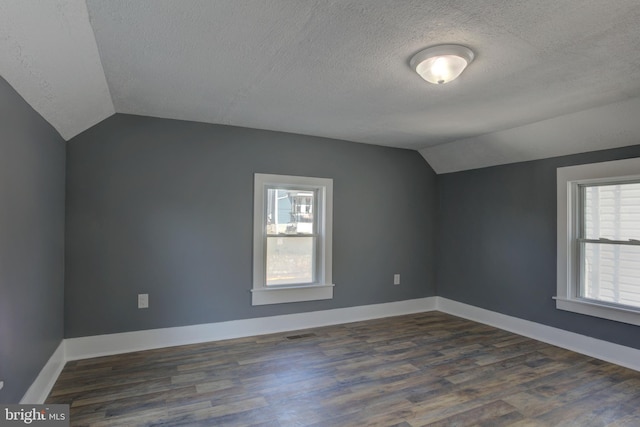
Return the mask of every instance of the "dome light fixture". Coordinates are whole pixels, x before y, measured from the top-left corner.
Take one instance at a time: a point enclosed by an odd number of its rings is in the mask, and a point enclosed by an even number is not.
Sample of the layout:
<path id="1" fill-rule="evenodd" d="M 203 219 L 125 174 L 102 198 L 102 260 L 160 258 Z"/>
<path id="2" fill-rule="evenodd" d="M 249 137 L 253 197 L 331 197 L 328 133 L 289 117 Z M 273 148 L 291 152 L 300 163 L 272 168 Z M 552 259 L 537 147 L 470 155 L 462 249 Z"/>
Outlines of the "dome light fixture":
<path id="1" fill-rule="evenodd" d="M 474 59 L 474 53 L 469 48 L 459 45 L 437 45 L 423 50 L 414 55 L 411 59 L 409 65 L 425 80 L 434 84 L 445 84 L 457 78 L 463 71 Z"/>

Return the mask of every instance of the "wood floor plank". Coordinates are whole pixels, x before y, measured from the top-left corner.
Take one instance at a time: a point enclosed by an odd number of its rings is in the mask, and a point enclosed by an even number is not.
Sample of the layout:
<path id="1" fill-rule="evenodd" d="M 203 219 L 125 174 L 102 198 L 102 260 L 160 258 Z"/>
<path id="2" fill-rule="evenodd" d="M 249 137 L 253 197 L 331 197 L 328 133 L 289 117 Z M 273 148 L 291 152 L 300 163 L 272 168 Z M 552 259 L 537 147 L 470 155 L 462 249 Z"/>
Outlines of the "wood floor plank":
<path id="1" fill-rule="evenodd" d="M 273 427 L 306 426 L 320 427 L 343 426 L 488 426 L 540 427 L 545 426 L 640 426 L 640 373 L 494 328 L 437 312 L 429 312 L 298 331 L 153 350 L 68 362 L 47 399 L 47 403 L 65 403 L 71 406 L 71 426 L 250 426 Z"/>

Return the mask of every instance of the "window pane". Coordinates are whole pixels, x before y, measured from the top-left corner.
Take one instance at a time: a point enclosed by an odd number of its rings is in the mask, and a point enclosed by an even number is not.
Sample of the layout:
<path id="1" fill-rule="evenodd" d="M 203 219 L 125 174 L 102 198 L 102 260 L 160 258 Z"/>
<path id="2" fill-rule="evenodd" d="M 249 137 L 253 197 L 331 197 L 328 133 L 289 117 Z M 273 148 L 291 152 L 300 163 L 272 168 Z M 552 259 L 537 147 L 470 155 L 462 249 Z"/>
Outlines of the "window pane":
<path id="1" fill-rule="evenodd" d="M 599 243 L 583 243 L 584 256 L 583 271 L 584 276 L 582 297 L 608 302 L 631 306 L 640 307 L 640 246 Z"/>
<path id="2" fill-rule="evenodd" d="M 584 219 L 585 235 L 586 239 L 595 239 L 604 238 L 614 240 L 640 239 L 640 183 L 623 184 L 596 186 L 589 186 L 584 188 L 584 203 L 585 215 Z"/>
<path id="3" fill-rule="evenodd" d="M 314 267 L 315 245 L 316 237 L 267 237 L 266 280 L 267 285 L 301 284 L 306 283 L 312 283 L 314 279 L 313 275 Z"/>
<path id="4" fill-rule="evenodd" d="M 267 190 L 267 234 L 310 234 L 314 233 L 315 192 L 302 189 L 283 189 L 271 188 Z"/>

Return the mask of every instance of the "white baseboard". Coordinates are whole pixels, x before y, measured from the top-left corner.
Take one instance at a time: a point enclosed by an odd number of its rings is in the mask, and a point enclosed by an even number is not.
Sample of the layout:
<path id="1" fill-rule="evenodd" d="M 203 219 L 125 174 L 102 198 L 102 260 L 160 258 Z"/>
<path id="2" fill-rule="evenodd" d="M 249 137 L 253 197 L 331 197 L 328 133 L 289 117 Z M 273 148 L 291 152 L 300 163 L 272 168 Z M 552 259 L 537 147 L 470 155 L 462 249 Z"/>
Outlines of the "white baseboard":
<path id="1" fill-rule="evenodd" d="M 20 402 L 22 404 L 43 404 L 63 369 L 66 362 L 64 351 L 65 347 L 64 340 L 61 341 L 57 348 L 51 356 L 23 397 Z"/>
<path id="2" fill-rule="evenodd" d="M 65 339 L 66 360 L 75 360 L 151 349 L 260 335 L 318 327 L 407 314 L 434 310 L 436 306 L 436 297 L 409 300 L 379 304 L 311 312 L 230 321 L 215 323 L 102 335 Z"/>
<path id="3" fill-rule="evenodd" d="M 635 370 L 640 372 L 640 350 L 589 337 L 557 328 L 544 325 L 480 308 L 440 297 L 436 297 L 436 309 L 442 312 L 498 328 L 534 339 L 592 357 L 609 362 Z"/>
<path id="4" fill-rule="evenodd" d="M 388 303 L 268 317 L 247 319 L 215 323 L 65 339 L 59 346 L 23 398 L 21 403 L 43 403 L 67 361 L 159 348 L 291 331 L 436 310 L 508 331 L 609 362 L 640 371 L 640 350 L 589 337 L 480 308 L 440 297 L 424 298 Z"/>

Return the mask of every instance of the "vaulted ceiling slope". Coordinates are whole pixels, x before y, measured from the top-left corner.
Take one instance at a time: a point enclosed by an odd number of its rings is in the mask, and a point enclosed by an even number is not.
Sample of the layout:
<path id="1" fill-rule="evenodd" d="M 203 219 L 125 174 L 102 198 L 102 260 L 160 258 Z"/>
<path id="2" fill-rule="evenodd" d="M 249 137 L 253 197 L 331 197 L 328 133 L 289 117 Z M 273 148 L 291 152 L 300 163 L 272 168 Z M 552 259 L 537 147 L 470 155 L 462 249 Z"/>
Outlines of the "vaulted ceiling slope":
<path id="1" fill-rule="evenodd" d="M 636 0 L 538 0 L 516 1 L 492 0 L 308 0 L 304 1 L 172 0 L 0 0 L 0 74 L 67 140 L 116 112 L 292 132 L 418 150 L 438 173 L 461 170 L 640 143 L 640 2 Z M 412 55 L 428 46 L 453 43 L 466 45 L 476 52 L 476 59 L 458 80 L 441 86 L 427 84 L 407 66 Z"/>

